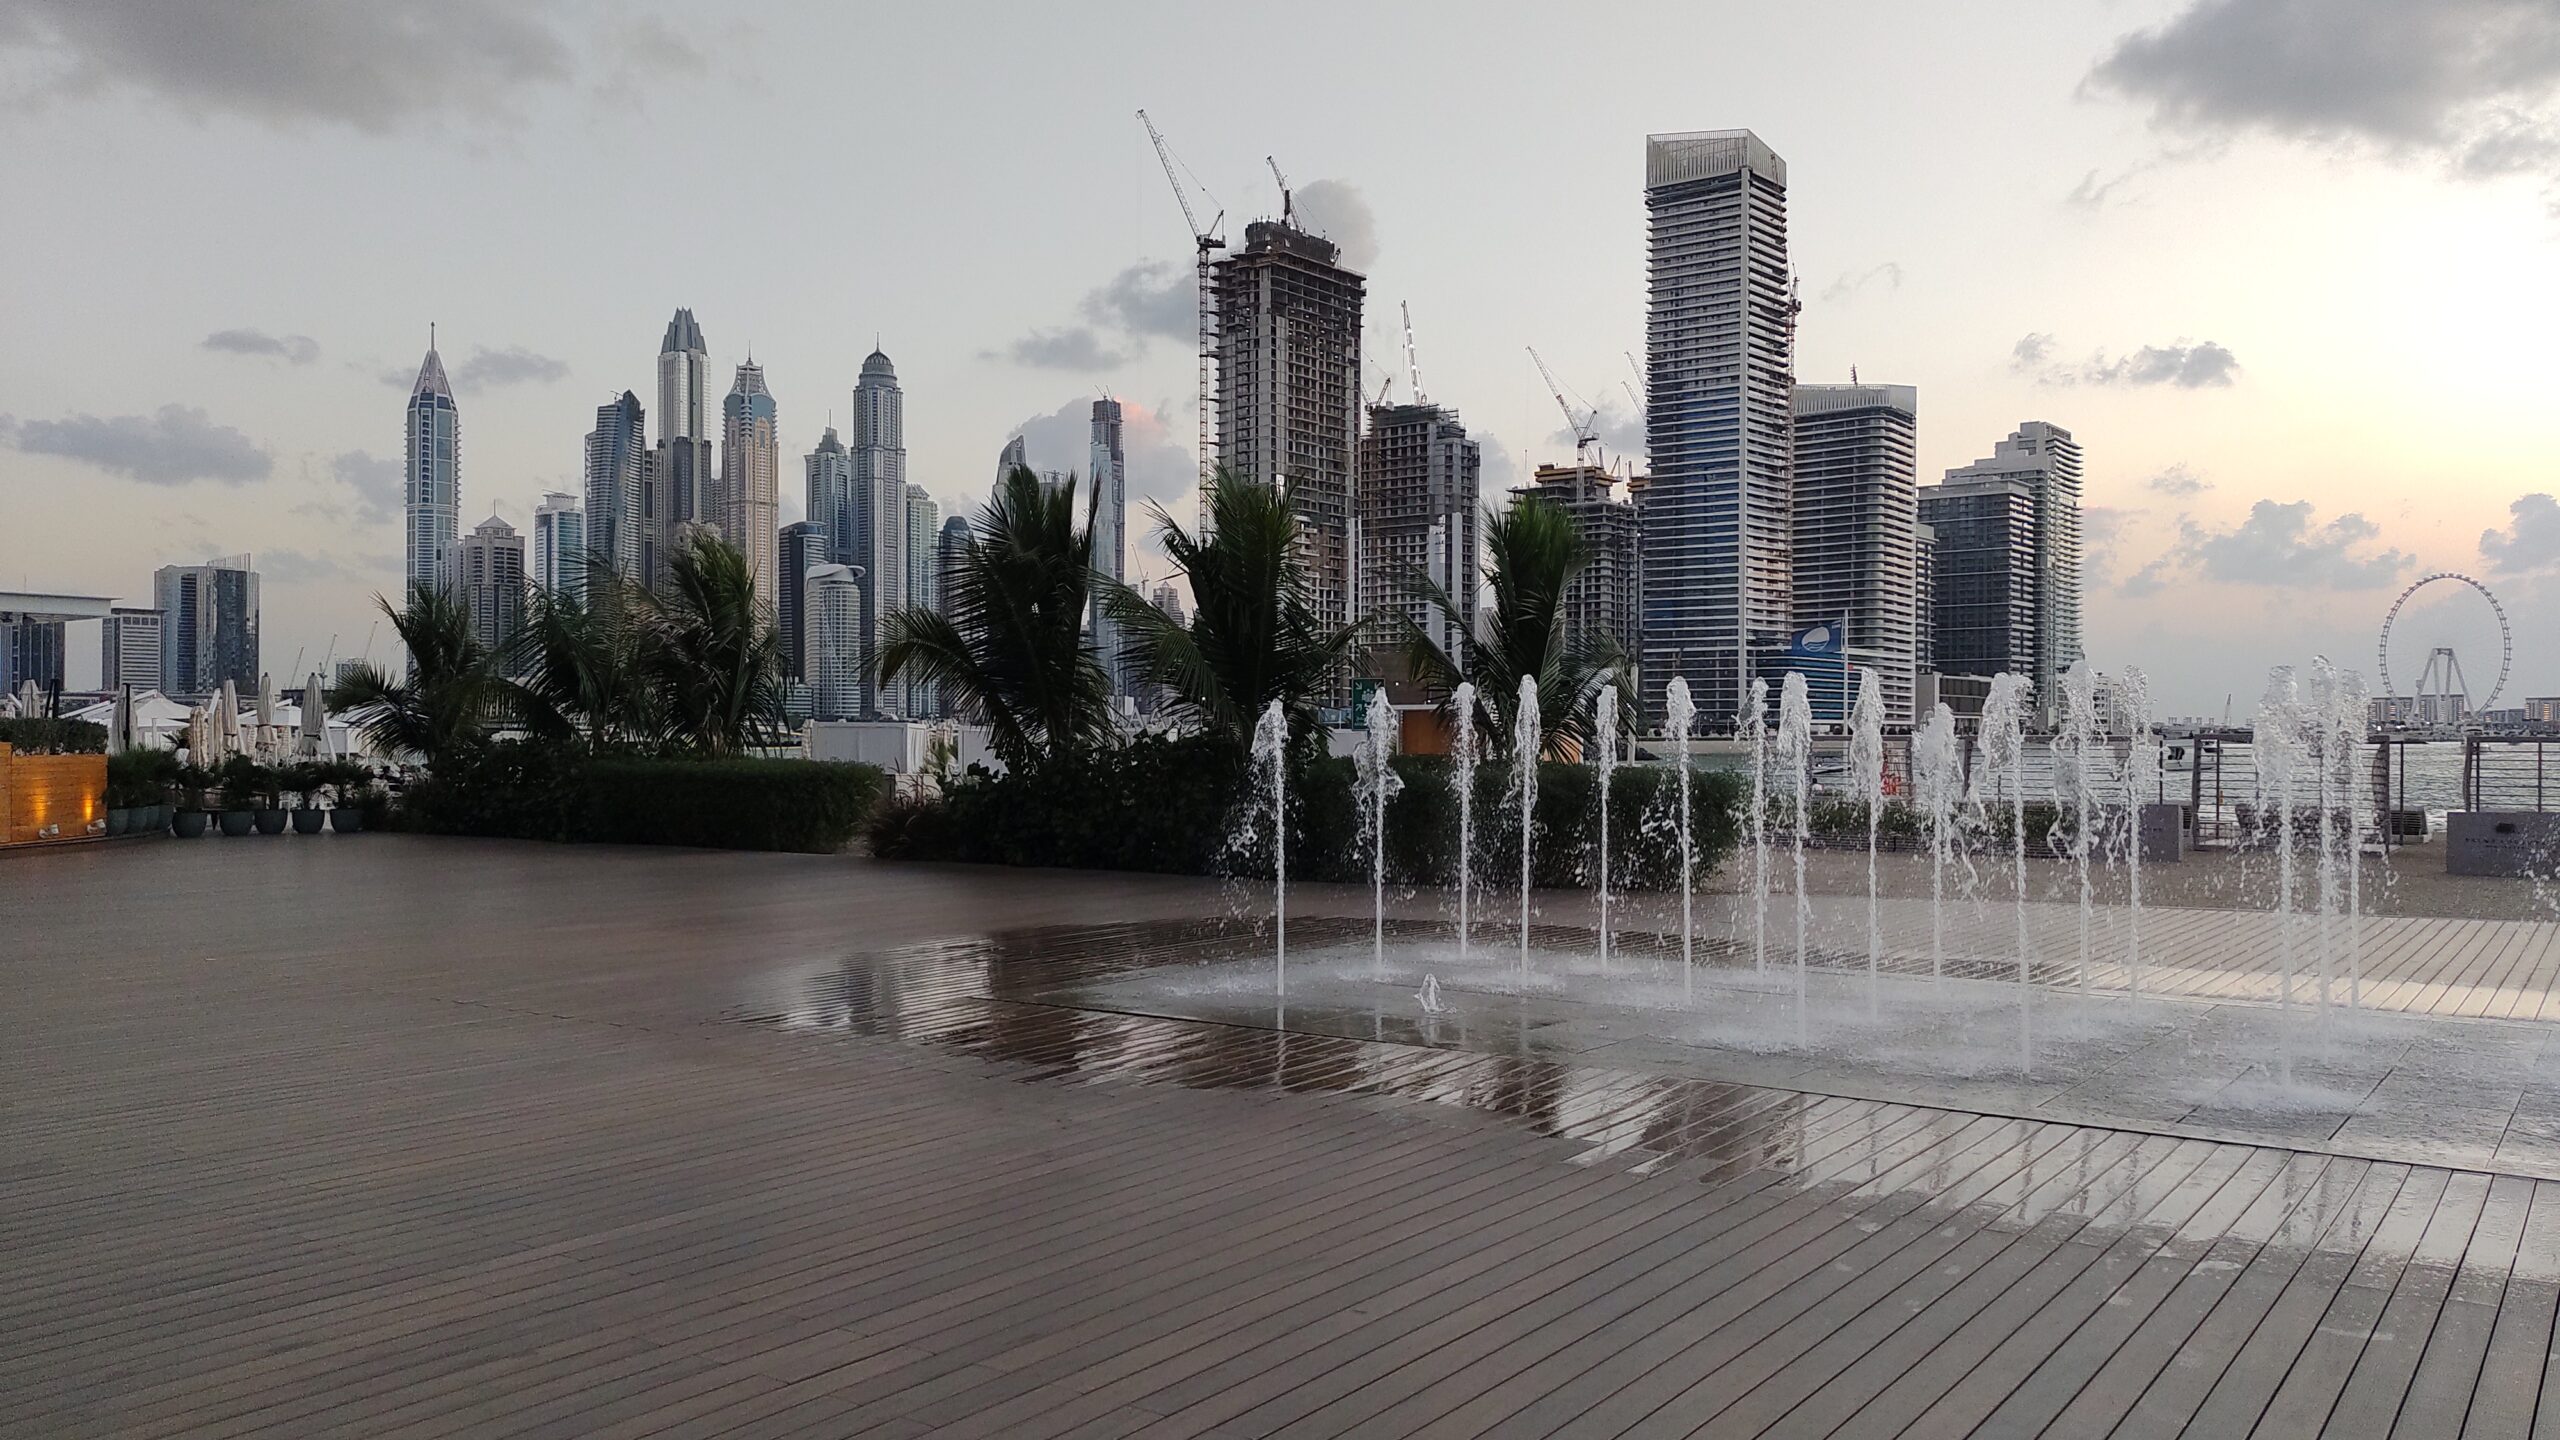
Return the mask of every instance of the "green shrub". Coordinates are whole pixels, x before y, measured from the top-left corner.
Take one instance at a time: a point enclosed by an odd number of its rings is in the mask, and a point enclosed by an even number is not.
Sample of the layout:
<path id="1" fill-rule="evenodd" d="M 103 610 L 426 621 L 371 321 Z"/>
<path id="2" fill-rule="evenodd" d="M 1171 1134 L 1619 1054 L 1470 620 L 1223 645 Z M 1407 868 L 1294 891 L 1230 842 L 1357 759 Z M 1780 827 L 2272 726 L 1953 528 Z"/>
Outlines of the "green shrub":
<path id="1" fill-rule="evenodd" d="M 174 750 L 144 745 L 107 757 L 107 804 L 116 808 L 155 806 L 166 802 L 179 777 L 181 766 Z"/>
<path id="2" fill-rule="evenodd" d="M 1247 777 L 1242 759 L 1222 737 L 1146 738 L 1033 774 L 996 776 L 978 768 L 948 784 L 940 798 L 901 799 L 876 811 L 869 831 L 876 857 L 1199 874 L 1270 874 L 1268 845 L 1239 850 L 1232 841 L 1244 820 Z M 1322 757 L 1299 761 L 1289 779 L 1290 873 L 1310 880 L 1366 880 L 1371 856 L 1361 839 L 1354 765 L 1348 758 Z M 1402 785 L 1386 811 L 1387 878 L 1398 884 L 1445 885 L 1456 880 L 1459 812 L 1452 761 L 1442 756 L 1397 756 L 1391 763 Z M 1676 781 L 1667 767 L 1629 765 L 1613 774 L 1610 821 L 1613 885 L 1659 889 L 1676 883 Z M 1542 763 L 1534 823 L 1533 874 L 1541 886 L 1586 885 L 1597 866 L 1597 777 L 1588 766 Z M 1516 876 L 1518 863 L 1517 771 L 1495 762 L 1478 767 L 1474 803 L 1475 874 Z M 1740 833 L 1739 784 L 1733 776 L 1692 771 L 1692 835 L 1697 873 L 1702 875 L 1732 851 Z"/>
<path id="3" fill-rule="evenodd" d="M 107 732 L 103 725 L 85 721 L 35 717 L 0 719 L 0 743 L 20 753 L 102 753 L 106 750 Z"/>
<path id="4" fill-rule="evenodd" d="M 791 760 L 747 759 L 707 760 L 580 756 L 564 748 L 528 742 L 505 742 L 458 753 L 402 791 L 392 826 L 431 832 L 570 842 L 665 844 L 712 848 L 832 852 L 856 835 L 885 790 L 885 776 L 874 766 Z"/>

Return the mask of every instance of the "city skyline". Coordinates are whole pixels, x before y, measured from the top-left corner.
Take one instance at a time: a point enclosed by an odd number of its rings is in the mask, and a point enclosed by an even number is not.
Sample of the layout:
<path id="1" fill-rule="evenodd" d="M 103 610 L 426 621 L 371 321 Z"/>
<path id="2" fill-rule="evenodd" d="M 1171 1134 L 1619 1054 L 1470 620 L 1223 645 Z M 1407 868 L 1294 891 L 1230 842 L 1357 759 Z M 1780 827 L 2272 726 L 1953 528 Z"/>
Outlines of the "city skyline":
<path id="1" fill-rule="evenodd" d="M 373 594 L 401 584 L 399 392 L 414 384 L 417 328 L 431 320 L 472 435 L 458 528 L 497 512 L 522 530 L 545 490 L 579 490 L 579 448 L 600 397 L 649 389 L 640 348 L 679 300 L 772 370 L 784 454 L 806 453 L 880 330 L 913 393 L 910 476 L 953 514 L 982 501 L 984 456 L 1014 431 L 1074 409 L 1069 440 L 1035 439 L 1033 464 L 1084 469 L 1084 410 L 1106 391 L 1128 409 L 1131 541 L 1144 541 L 1148 499 L 1187 515 L 1191 390 L 1188 238 L 1130 110 L 1142 102 L 1224 206 L 1230 237 L 1281 206 L 1262 154 L 1298 172 L 1297 215 L 1349 250 L 1370 287 L 1365 354 L 1386 360 L 1392 301 L 1410 299 L 1435 392 L 1485 445 L 1488 500 L 1571 451 L 1520 345 L 1534 342 L 1626 444 L 1634 409 L 1605 403 L 1643 347 L 1642 207 L 1628 155 L 1645 133 L 1747 126 L 1790 162 L 1790 252 L 1803 289 L 1793 379 L 1841 384 L 1851 366 L 1924 391 L 1916 470 L 1924 487 L 2030 419 L 2067 428 L 2086 446 L 2087 649 L 2100 667 L 2145 666 L 2169 711 L 2212 712 L 2289 638 L 2369 669 L 2373 633 L 2398 586 L 2436 567 L 2477 572 L 2528 617 L 2560 595 L 2555 421 L 2524 336 L 2560 317 L 2545 173 L 2490 174 L 2461 147 L 2493 100 L 2548 119 L 2550 95 L 2423 63 L 2449 42 L 2425 27 L 2392 34 L 2415 59 L 2366 83 L 2419 108 L 2397 135 L 2366 111 L 2306 117 L 2223 91 L 2177 56 L 2233 5 L 2001 6 L 1928 22 L 1874 7 L 1838 7 L 1854 45 L 1749 15 L 1701 70 L 1535 121 L 1437 83 L 1421 101 L 1440 139 L 1428 170 L 1400 163 L 1409 132 L 1314 114 L 1273 121 L 1161 63 L 1160 44 L 1106 56 L 1082 27 L 1039 16 L 1031 49 L 1083 64 L 1072 88 L 998 65 L 1021 97 L 926 144 L 865 148 L 886 220 L 821 245 L 780 221 L 802 203 L 820 124 L 779 86 L 716 70 L 701 86 L 646 86 L 647 109 L 543 84 L 475 100 L 523 119 L 500 138 L 480 111 L 417 99 L 358 114 L 264 70 L 180 92 L 146 64 L 87 98 L 35 93 L 8 173 L 35 194 L 106 148 L 146 155 L 135 186 L 25 221 L 29 273 L 71 277 L 10 292 L 25 340 L 0 362 L 9 415 L 0 575 L 144 604 L 151 570 L 243 550 L 261 557 L 271 653 L 358 648 Z M 770 265 L 736 274 L 713 249 L 739 218 L 661 219 L 595 240 L 593 264 L 546 263 L 594 190 L 632 155 L 733 155 L 741 126 L 780 137 L 754 164 L 782 238 Z M 787 78 L 840 22 L 810 11 L 728 38 L 674 31 L 679 50 Z M 890 101 L 950 81 L 947 20 L 898 15 L 877 27 Z M 2031 57 L 1996 117 L 1929 102 L 1908 77 L 1996 52 Z M 379 197 L 418 186 L 492 199 L 468 244 L 416 247 Z M 1703 29 L 1689 18 L 1654 16 L 1597 33 L 1598 53 L 1642 80 Z M 189 181 L 242 162 L 315 169 L 331 206 Z M 126 206 L 181 193 L 207 227 L 260 241 L 204 259 Z M 2560 690 L 2560 649 L 2526 622 L 2510 696 Z M 1486 24 L 1467 52 L 1488 65 L 1535 52 L 1543 27 Z M 1105 222 L 1030 242 L 1020 215 L 1099 202 Z M 2322 62 L 2278 27 L 2266 63 L 2290 75 Z M 412 157 L 395 136 L 441 133 L 471 140 Z M 1383 41 L 1448 22 L 1421 11 L 1389 18 Z M 572 48 L 601 89 L 623 61 Z M 1133 542 L 1132 575 L 1160 579 L 1162 560 Z M 73 644 L 73 677 L 95 674 L 96 646 Z M 1501 218 L 1571 214 L 1560 228 Z"/>

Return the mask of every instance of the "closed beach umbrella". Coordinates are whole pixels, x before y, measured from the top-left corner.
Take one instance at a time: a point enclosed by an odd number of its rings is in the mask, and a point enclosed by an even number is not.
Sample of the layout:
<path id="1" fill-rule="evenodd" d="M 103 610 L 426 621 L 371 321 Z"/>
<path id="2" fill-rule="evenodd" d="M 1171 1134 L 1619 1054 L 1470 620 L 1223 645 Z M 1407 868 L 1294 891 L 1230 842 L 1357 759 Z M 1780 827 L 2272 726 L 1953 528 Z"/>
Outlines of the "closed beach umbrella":
<path id="1" fill-rule="evenodd" d="M 107 745 L 109 754 L 122 754 L 132 748 L 134 742 L 133 731 L 134 720 L 131 687 L 126 685 L 119 688 L 115 701 L 108 733 Z"/>
<path id="2" fill-rule="evenodd" d="M 324 691 L 321 674 L 316 671 L 311 674 L 304 690 L 300 713 L 300 734 L 299 753 L 306 757 L 326 757 L 329 752 Z"/>
<path id="3" fill-rule="evenodd" d="M 215 744 L 224 756 L 244 752 L 241 709 L 236 683 L 226 678 L 217 703 L 215 721 L 216 729 Z"/>
<path id="4" fill-rule="evenodd" d="M 199 766 L 207 765 L 211 727 L 205 710 L 200 704 L 189 708 L 186 735 L 190 763 Z"/>

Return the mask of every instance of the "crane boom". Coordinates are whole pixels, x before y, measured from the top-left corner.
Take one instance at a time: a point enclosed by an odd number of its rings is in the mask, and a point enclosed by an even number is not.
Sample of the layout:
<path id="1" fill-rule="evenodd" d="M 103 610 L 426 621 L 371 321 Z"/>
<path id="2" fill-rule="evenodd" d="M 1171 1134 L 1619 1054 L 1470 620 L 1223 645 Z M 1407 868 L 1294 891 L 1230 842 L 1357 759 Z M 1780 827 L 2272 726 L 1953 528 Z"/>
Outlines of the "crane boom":
<path id="1" fill-rule="evenodd" d="M 1591 408 L 1585 416 L 1577 417 L 1571 404 L 1566 398 L 1564 387 L 1532 346 L 1527 348 L 1529 355 L 1563 414 L 1575 441 L 1577 466 L 1590 464 L 1589 452 L 1597 446 L 1597 408 Z"/>
<path id="2" fill-rule="evenodd" d="M 1136 113 L 1147 133 L 1184 216 L 1186 224 L 1196 243 L 1205 242 L 1209 236 L 1201 227 L 1168 145 L 1142 107 Z"/>
<path id="3" fill-rule="evenodd" d="M 1217 390 L 1217 365 L 1221 341 L 1212 256 L 1226 245 L 1220 232 L 1224 211 L 1218 211 L 1205 229 L 1201 226 L 1168 143 L 1142 108 L 1136 112 L 1149 138 L 1180 207 L 1195 247 L 1195 280 L 1198 358 L 1197 394 L 1199 487 L 1198 522 L 1201 536 L 1208 534 L 1212 487 L 1220 464 L 1218 449 L 1220 418 Z"/>
<path id="4" fill-rule="evenodd" d="M 1283 204 L 1282 218 L 1284 223 L 1291 223 L 1293 208 L 1292 191 L 1287 179 L 1273 156 L 1266 155 L 1266 161 L 1279 187 Z"/>
<path id="5" fill-rule="evenodd" d="M 1409 302 L 1399 302 L 1403 326 L 1403 344 L 1409 389 L 1414 403 L 1420 405 L 1428 403 L 1419 372 L 1415 338 L 1410 312 Z"/>

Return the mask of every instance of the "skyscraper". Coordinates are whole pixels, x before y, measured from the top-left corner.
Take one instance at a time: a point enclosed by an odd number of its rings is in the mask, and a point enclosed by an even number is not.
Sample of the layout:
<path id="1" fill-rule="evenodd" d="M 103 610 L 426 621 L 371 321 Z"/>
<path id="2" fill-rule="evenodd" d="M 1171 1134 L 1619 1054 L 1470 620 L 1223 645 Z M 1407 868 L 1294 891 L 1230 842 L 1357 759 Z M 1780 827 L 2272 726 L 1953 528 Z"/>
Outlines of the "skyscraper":
<path id="1" fill-rule="evenodd" d="M 873 662 L 886 618 L 908 605 L 906 453 L 903 440 L 903 394 L 889 357 L 876 349 L 864 360 L 855 390 L 851 437 L 846 451 L 850 462 L 853 509 L 853 566 L 862 572 L 869 594 L 862 654 L 866 667 Z M 904 710 L 901 697 L 874 696 L 881 708 Z"/>
<path id="2" fill-rule="evenodd" d="M 31 681 L 41 693 L 61 690 L 65 678 L 67 626 L 63 620 L 21 615 L 0 620 L 0 693 L 13 692 Z"/>
<path id="3" fill-rule="evenodd" d="M 1947 675 L 2033 674 L 2039 627 L 2037 591 L 2035 494 L 2029 483 L 2010 477 L 1988 476 L 1924 487 L 1918 494 L 1918 512 L 1935 536 L 1931 569 L 1931 651 L 1934 671 Z"/>
<path id="4" fill-rule="evenodd" d="M 459 413 L 432 338 L 405 408 L 404 491 L 406 584 L 409 590 L 450 584 L 459 517 Z"/>
<path id="5" fill-rule="evenodd" d="M 1117 583 L 1126 580 L 1126 465 L 1123 407 L 1117 399 L 1101 398 L 1091 403 L 1088 475 L 1093 489 L 1092 568 Z M 1114 696 L 1128 689 L 1119 635 L 1105 608 L 1103 587 L 1096 586 L 1091 599 L 1087 626 Z"/>
<path id="6" fill-rule="evenodd" d="M 1338 246 L 1298 228 L 1285 218 L 1248 224 L 1245 247 L 1215 262 L 1213 280 L 1219 338 L 1216 356 L 1217 452 L 1229 475 L 1239 481 L 1292 488 L 1303 533 L 1317 621 L 1329 631 L 1349 623 L 1356 600 L 1353 492 L 1359 442 L 1363 277 L 1340 266 Z M 1347 699 L 1347 685 L 1328 686 L 1327 704 Z"/>
<path id="7" fill-rule="evenodd" d="M 939 610 L 939 576 L 937 546 L 940 522 L 939 505 L 923 487 L 911 484 L 906 487 L 906 535 L 907 606 L 919 609 Z M 920 679 L 904 679 L 900 682 L 906 694 L 905 713 L 912 717 L 936 714 L 931 685 Z"/>
<path id="8" fill-rule="evenodd" d="M 1641 701 L 1647 718 L 1659 722 L 1664 688 L 1675 673 L 1687 677 L 1703 725 L 1730 724 L 1743 698 L 1754 657 L 1782 644 L 1791 619 L 1790 421 L 1793 309 L 1789 275 L 1786 163 L 1750 130 L 1728 130 L 1652 135 L 1646 141 L 1648 256 L 1646 412 L 1651 475 L 1644 502 Z"/>
<path id="9" fill-rule="evenodd" d="M 115 607 L 101 626 L 101 684 L 111 691 L 130 684 L 136 692 L 163 688 L 163 615 L 156 609 Z"/>
<path id="10" fill-rule="evenodd" d="M 807 522 L 820 528 L 825 543 L 812 555 L 811 563 L 851 564 L 856 548 L 852 466 L 850 457 L 834 428 L 829 426 L 804 462 Z"/>
<path id="11" fill-rule="evenodd" d="M 1917 585 L 1916 388 L 1896 385 L 1799 385 L 1793 390 L 1794 456 L 1792 579 L 1795 626 L 1844 622 L 1847 665 L 1877 671 L 1887 725 L 1911 725 L 1916 655 L 1914 597 Z M 1835 666 L 1807 672 L 1817 719 L 1842 719 L 1850 697 Z"/>
<path id="12" fill-rule="evenodd" d="M 2022 488 L 2030 501 L 2031 529 L 2022 539 L 2032 636 L 2024 652 L 2013 656 L 2005 667 L 2032 678 L 2038 705 L 2058 704 L 2060 676 L 2080 660 L 2082 653 L 2081 450 L 2069 431 L 2043 421 L 2028 421 L 1995 446 L 1992 456 L 1947 472 L 1944 483 L 1923 494 L 1922 518 L 1937 525 L 1937 514 L 1927 501 L 1945 491 L 1949 501 L 1987 482 L 2005 482 Z M 1951 573 L 1943 563 L 1937 576 L 1943 605 Z M 1995 673 L 1942 663 L 1938 669 L 1950 673 Z M 1987 651 L 1987 643 L 1968 642 L 1968 649 Z M 1949 633 L 1942 623 L 1937 634 L 1942 643 Z M 1944 527 L 1940 526 L 1941 545 L 1948 543 Z"/>
<path id="13" fill-rule="evenodd" d="M 560 597 L 576 601 L 584 598 L 587 548 L 586 516 L 577 496 L 553 491 L 544 496 L 533 517 L 533 552 L 531 581 L 535 587 Z"/>
<path id="14" fill-rule="evenodd" d="M 805 586 L 808 569 L 827 562 L 827 532 L 815 522 L 803 521 L 782 528 L 778 535 L 778 571 L 775 578 L 777 630 L 785 653 L 786 679 L 805 680 Z"/>
<path id="15" fill-rule="evenodd" d="M 748 563 L 760 601 L 770 610 L 775 606 L 778 582 L 778 437 L 776 404 L 766 387 L 763 370 L 750 359 L 737 368 L 733 386 L 723 403 L 719 525 L 725 537 L 738 548 Z"/>
<path id="16" fill-rule="evenodd" d="M 948 617 L 952 612 L 952 578 L 963 561 L 971 533 L 969 522 L 963 515 L 955 514 L 942 521 L 935 546 L 936 562 L 935 604 L 938 611 Z"/>
<path id="17" fill-rule="evenodd" d="M 648 524 L 644 503 L 648 462 L 644 437 L 645 411 L 633 392 L 625 390 L 619 398 L 597 408 L 596 428 L 586 437 L 584 463 L 586 553 L 610 563 L 626 580 L 640 579 Z M 580 583 L 586 585 L 582 565 Z"/>
<path id="18" fill-rule="evenodd" d="M 867 673 L 864 650 L 865 586 L 854 568 L 838 564 L 814 566 L 804 577 L 804 663 L 815 719 L 828 720 L 855 718 L 866 712 Z"/>
<path id="19" fill-rule="evenodd" d="M 643 530 L 639 563 L 641 582 L 654 590 L 662 581 L 668 559 L 694 526 L 717 522 L 713 504 L 718 488 L 707 404 L 707 352 L 702 333 L 690 309 L 677 309 L 667 329 L 658 358 L 658 442 L 650 452 L 642 487 Z"/>
<path id="20" fill-rule="evenodd" d="M 1459 606 L 1466 637 L 1475 634 L 1480 584 L 1481 445 L 1470 438 L 1455 412 L 1435 404 L 1371 406 L 1359 453 L 1359 612 L 1377 617 L 1400 611 L 1454 656 L 1460 649 L 1441 610 L 1412 594 L 1411 577 L 1423 576 L 1440 585 Z"/>
<path id="21" fill-rule="evenodd" d="M 995 471 L 995 486 L 1000 489 L 1015 469 L 1028 468 L 1027 446 L 1024 437 L 1018 434 L 1009 439 L 1000 452 Z"/>
<path id="22" fill-rule="evenodd" d="M 495 653 L 510 642 L 522 623 L 527 589 L 526 549 L 523 537 L 509 524 L 492 514 L 461 541 L 457 564 L 457 590 L 467 609 L 474 637 L 484 651 Z"/>
<path id="23" fill-rule="evenodd" d="M 213 560 L 201 566 L 165 566 L 155 574 L 155 606 L 163 615 L 162 689 L 173 697 L 203 697 L 219 691 L 225 679 L 253 692 L 260 673 L 259 630 L 259 577 L 248 554 Z"/>
<path id="24" fill-rule="evenodd" d="M 1915 673 L 1929 672 L 1935 669 L 1934 628 L 1937 535 L 1934 527 L 1925 523 L 1915 523 L 1914 641 L 1915 640 Z M 1915 709 L 1915 723 L 1925 723 L 1926 717 Z M 1915 517 L 1917 513 L 1917 497 L 1915 493 Z"/>
<path id="25" fill-rule="evenodd" d="M 1567 585 L 1563 606 L 1568 636 L 1607 635 L 1629 657 L 1637 653 L 1642 590 L 1641 527 L 1638 507 L 1631 498 L 1621 498 L 1609 473 L 1594 464 L 1538 466 L 1531 485 L 1515 489 L 1515 495 L 1536 495 L 1575 518 L 1592 553 L 1589 562 Z"/>

